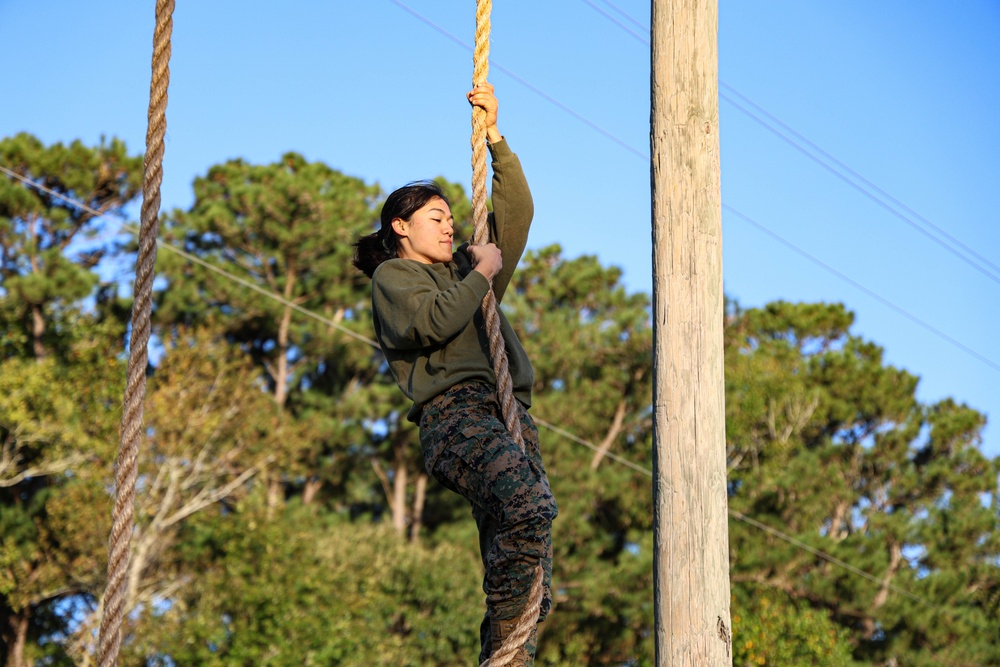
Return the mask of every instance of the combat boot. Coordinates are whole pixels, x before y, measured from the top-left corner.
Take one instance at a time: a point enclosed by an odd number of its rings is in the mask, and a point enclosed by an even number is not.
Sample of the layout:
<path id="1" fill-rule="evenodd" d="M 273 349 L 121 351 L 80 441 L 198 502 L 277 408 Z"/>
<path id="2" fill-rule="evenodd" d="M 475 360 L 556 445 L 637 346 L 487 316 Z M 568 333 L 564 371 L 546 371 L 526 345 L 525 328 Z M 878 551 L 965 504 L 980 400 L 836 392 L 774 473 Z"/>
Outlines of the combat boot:
<path id="1" fill-rule="evenodd" d="M 509 637 L 517 627 L 518 619 L 490 621 L 492 655 L 496 654 L 503 644 L 505 638 Z M 533 667 L 534 650 L 536 641 L 537 625 L 532 630 L 527 642 L 519 648 L 511 662 L 507 663 L 510 667 Z"/>

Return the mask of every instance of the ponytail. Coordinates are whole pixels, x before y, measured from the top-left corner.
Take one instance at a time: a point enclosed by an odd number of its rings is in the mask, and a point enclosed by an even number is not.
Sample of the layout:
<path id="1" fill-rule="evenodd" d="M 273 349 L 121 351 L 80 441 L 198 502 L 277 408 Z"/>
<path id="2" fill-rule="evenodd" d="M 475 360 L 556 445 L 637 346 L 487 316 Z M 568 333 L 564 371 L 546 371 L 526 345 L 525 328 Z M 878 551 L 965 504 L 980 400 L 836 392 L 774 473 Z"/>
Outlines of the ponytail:
<path id="1" fill-rule="evenodd" d="M 368 278 L 372 278 L 375 270 L 382 262 L 398 257 L 398 242 L 396 234 L 393 232 L 390 219 L 390 224 L 382 226 L 378 231 L 360 238 L 354 244 L 355 251 L 353 265 L 363 272 Z"/>
<path id="2" fill-rule="evenodd" d="M 408 221 L 414 213 L 432 199 L 439 198 L 450 204 L 441 187 L 433 181 L 417 181 L 400 188 L 390 194 L 383 205 L 380 216 L 381 227 L 378 231 L 360 238 L 354 243 L 355 253 L 353 264 L 367 276 L 371 278 L 380 264 L 390 259 L 397 258 L 399 249 L 398 237 L 392 228 L 392 221 L 398 218 Z"/>

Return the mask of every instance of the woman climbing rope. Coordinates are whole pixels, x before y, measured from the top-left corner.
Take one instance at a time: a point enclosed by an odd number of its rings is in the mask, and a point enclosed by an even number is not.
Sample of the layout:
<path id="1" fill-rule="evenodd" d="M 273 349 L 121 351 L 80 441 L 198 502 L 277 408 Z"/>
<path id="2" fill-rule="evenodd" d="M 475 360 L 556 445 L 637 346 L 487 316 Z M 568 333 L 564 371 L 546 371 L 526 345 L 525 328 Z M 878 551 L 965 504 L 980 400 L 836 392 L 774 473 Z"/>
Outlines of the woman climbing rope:
<path id="1" fill-rule="evenodd" d="M 497 379 L 490 360 L 490 346 L 480 305 L 492 286 L 497 301 L 501 301 L 525 246 L 534 206 L 518 157 L 510 149 L 497 127 L 498 102 L 491 85 L 485 82 L 467 94 L 470 104 L 485 111 L 486 135 L 493 166 L 492 213 L 488 218 L 490 243 L 453 249 L 453 220 L 447 198 L 434 182 L 414 182 L 389 194 L 381 213 L 381 229 L 357 241 L 354 264 L 371 278 L 375 332 L 398 386 L 413 403 L 407 418 L 419 424 L 421 448 L 428 474 L 469 501 L 479 530 L 487 609 L 481 628 L 481 663 L 497 652 L 531 602 L 532 586 L 541 567 L 543 591 L 537 622 L 543 620 L 551 606 L 551 523 L 558 512 L 540 456 L 537 430 L 529 414 L 533 373 L 530 362 L 508 321 L 499 313 L 524 450 L 506 429 L 496 391 Z M 532 665 L 535 647 L 534 623 L 529 635 L 510 665 Z"/>

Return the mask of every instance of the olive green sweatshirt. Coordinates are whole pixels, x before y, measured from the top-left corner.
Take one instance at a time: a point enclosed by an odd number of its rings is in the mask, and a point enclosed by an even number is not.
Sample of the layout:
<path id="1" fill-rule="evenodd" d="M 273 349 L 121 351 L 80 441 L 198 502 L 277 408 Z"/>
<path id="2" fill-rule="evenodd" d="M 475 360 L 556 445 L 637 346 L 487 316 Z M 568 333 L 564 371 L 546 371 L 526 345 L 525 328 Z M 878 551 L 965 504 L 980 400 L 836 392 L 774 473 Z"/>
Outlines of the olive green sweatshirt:
<path id="1" fill-rule="evenodd" d="M 427 264 L 408 259 L 391 259 L 381 264 L 373 273 L 372 296 L 375 332 L 398 386 L 414 403 L 407 416 L 410 421 L 418 422 L 424 404 L 458 383 L 479 380 L 496 386 L 496 378 L 490 362 L 488 337 L 480 304 L 490 288 L 490 282 L 481 274 L 473 270 L 464 245 L 453 254 L 452 262 Z M 488 217 L 490 241 L 500 247 L 504 266 L 493 279 L 493 291 L 500 302 L 523 252 L 533 214 L 533 201 L 519 161 L 504 139 L 490 146 L 493 172 L 492 191 L 493 212 Z M 499 316 L 516 399 L 530 407 L 533 372 L 530 362 L 511 326 L 501 310 Z"/>

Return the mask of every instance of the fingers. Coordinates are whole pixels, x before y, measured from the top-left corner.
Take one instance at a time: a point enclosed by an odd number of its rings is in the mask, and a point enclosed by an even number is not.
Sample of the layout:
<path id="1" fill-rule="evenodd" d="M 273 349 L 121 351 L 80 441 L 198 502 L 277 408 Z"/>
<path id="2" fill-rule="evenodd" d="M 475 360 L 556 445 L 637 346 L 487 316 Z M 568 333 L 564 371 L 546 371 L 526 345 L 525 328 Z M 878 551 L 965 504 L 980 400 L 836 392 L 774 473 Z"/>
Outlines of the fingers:
<path id="1" fill-rule="evenodd" d="M 467 98 L 472 105 L 481 107 L 488 110 L 495 110 L 498 104 L 493 85 L 487 82 L 477 86 L 467 93 Z"/>
<path id="2" fill-rule="evenodd" d="M 487 140 L 493 144 L 503 139 L 497 125 L 499 103 L 494 93 L 494 86 L 488 82 L 484 82 L 467 93 L 467 99 L 473 106 L 482 109 L 484 113 L 482 117 L 485 123 Z"/>
<path id="3" fill-rule="evenodd" d="M 494 86 L 488 82 L 483 83 L 475 86 L 466 96 L 471 100 L 474 96 L 481 95 L 485 95 L 494 96 Z"/>
<path id="4" fill-rule="evenodd" d="M 467 249 L 474 261 L 481 261 L 486 258 L 491 257 L 498 257 L 502 256 L 501 250 L 493 243 L 487 243 L 480 245 L 468 245 Z"/>
<path id="5" fill-rule="evenodd" d="M 493 242 L 478 246 L 470 245 L 467 249 L 472 259 L 473 269 L 491 280 L 502 269 L 502 254 L 499 248 Z"/>

